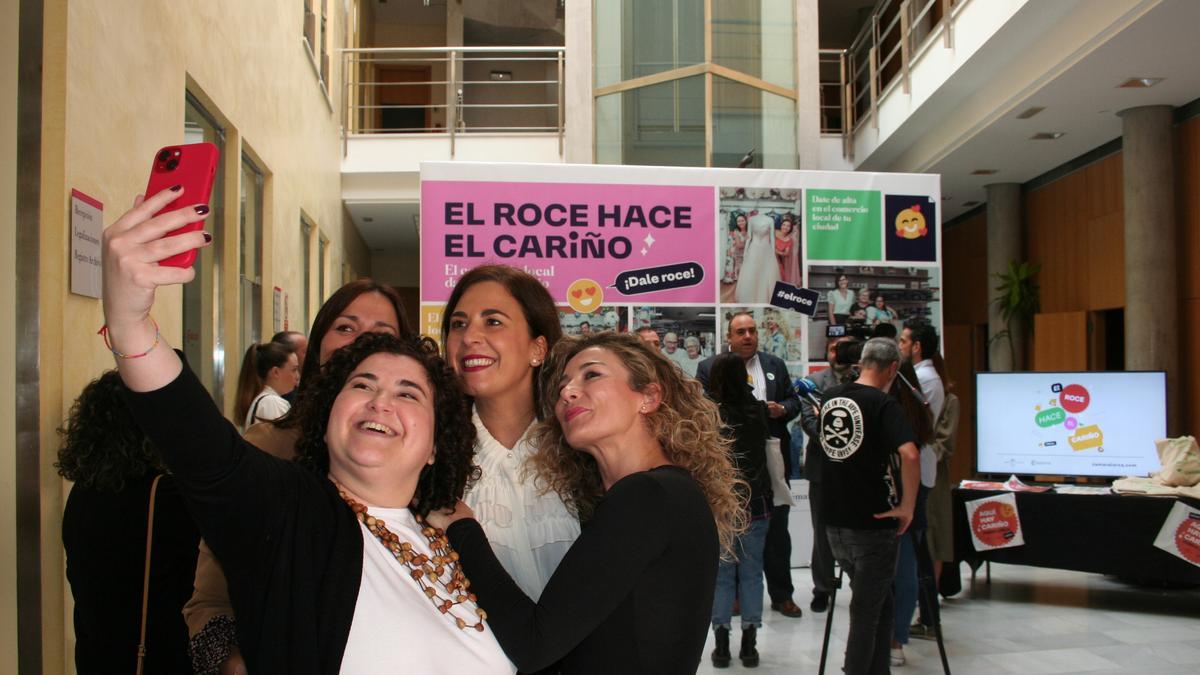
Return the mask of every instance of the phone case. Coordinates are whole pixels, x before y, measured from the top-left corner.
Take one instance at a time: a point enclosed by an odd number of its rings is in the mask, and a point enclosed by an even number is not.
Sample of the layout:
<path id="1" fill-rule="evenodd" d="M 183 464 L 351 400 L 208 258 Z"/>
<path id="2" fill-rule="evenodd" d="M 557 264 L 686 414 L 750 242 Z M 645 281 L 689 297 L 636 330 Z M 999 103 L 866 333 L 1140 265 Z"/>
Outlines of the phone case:
<path id="1" fill-rule="evenodd" d="M 209 204 L 220 152 L 213 143 L 200 143 L 163 147 L 155 154 L 150 177 L 145 193 L 146 198 L 176 185 L 182 185 L 184 189 L 182 194 L 159 211 L 156 215 L 191 205 Z M 159 261 L 160 265 L 183 267 L 192 266 L 198 251 L 193 249 Z M 203 229 L 205 221 L 199 221 L 170 232 L 166 237 Z"/>

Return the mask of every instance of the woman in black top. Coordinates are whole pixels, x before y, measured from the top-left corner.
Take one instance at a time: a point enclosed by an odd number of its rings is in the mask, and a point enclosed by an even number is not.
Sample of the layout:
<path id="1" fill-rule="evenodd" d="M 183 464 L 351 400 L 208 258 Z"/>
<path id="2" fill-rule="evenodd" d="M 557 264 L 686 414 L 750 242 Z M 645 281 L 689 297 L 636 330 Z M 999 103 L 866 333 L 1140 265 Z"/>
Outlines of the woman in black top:
<path id="1" fill-rule="evenodd" d="M 732 440 L 731 458 L 746 489 L 748 527 L 737 539 L 734 556 L 723 557 L 719 567 L 712 615 L 715 643 L 712 660 L 715 667 L 727 667 L 731 660 L 729 645 L 732 609 L 735 597 L 740 598 L 742 639 L 739 657 L 746 667 L 758 666 L 759 657 L 756 647 L 756 632 L 762 621 L 763 595 L 763 550 L 773 502 L 771 483 L 766 464 L 766 441 L 769 436 L 765 403 L 754 399 L 743 358 L 728 352 L 714 358 L 708 381 L 708 395 L 718 404 L 727 435 Z"/>
<path id="2" fill-rule="evenodd" d="M 157 261 L 212 242 L 204 231 L 164 236 L 188 223 L 200 221 L 209 209 L 189 207 L 154 215 L 181 195 L 178 187 L 150 197 L 108 227 L 103 236 L 105 330 L 125 386 L 124 397 L 138 424 L 161 450 L 204 537 L 223 566 L 237 620 L 239 643 L 250 673 L 481 673 L 514 672 L 487 625 L 443 535 L 421 524 L 425 511 L 452 506 L 470 477 L 475 433 L 456 378 L 437 354 L 436 344 L 426 338 L 370 333 L 334 352 L 301 394 L 296 406 L 300 430 L 297 449 L 303 465 L 268 455 L 241 439 L 193 375 L 166 344 L 149 315 L 157 286 L 189 281 L 193 270 L 157 265 Z"/>
<path id="3" fill-rule="evenodd" d="M 60 475 L 74 482 L 63 515 L 62 535 L 66 556 L 66 572 L 74 600 L 75 658 L 77 673 L 134 672 L 140 635 L 149 501 L 153 479 L 164 472 L 158 453 L 134 420 L 120 395 L 121 381 L 116 371 L 109 371 L 87 385 L 76 401 L 62 430 L 63 441 L 56 464 Z M 157 488 L 146 624 L 146 655 L 144 667 L 147 673 L 190 673 L 187 649 L 188 635 L 180 610 L 191 594 L 199 533 L 185 509 L 176 484 L 170 476 L 162 476 Z"/>
<path id="4" fill-rule="evenodd" d="M 582 518 L 582 531 L 535 604 L 518 588 L 497 561 L 478 523 L 463 503 L 451 514 L 430 513 L 430 522 L 446 528 L 501 645 L 520 671 L 535 671 L 560 661 L 564 673 L 695 673 L 703 650 L 719 556 L 744 526 L 744 510 L 735 490 L 739 482 L 727 453 L 728 441 L 722 438 L 716 405 L 704 398 L 699 385 L 634 335 L 605 332 L 585 338 L 566 338 L 555 347 L 542 375 L 542 420 L 533 438 L 538 450 L 532 459 L 536 472 Z"/>

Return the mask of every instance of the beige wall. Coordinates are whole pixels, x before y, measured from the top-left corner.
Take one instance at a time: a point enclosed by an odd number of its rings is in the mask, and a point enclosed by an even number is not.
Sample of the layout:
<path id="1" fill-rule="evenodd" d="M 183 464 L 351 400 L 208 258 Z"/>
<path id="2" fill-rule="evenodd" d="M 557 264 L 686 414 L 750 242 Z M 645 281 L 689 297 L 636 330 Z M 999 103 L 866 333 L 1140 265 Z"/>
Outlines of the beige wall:
<path id="1" fill-rule="evenodd" d="M 55 430 L 79 389 L 113 362 L 95 333 L 103 320 L 99 300 L 69 294 L 66 217 L 70 189 L 79 189 L 105 203 L 105 224 L 113 222 L 145 186 L 153 151 L 164 145 L 183 142 L 185 90 L 196 94 L 227 129 L 226 143 L 225 354 L 226 401 L 230 403 L 243 345 L 238 344 L 236 280 L 238 203 L 236 169 L 244 149 L 265 173 L 262 335 L 272 334 L 272 287 L 279 286 L 289 295 L 293 325 L 302 314 L 296 304 L 304 298 L 300 219 L 302 209 L 330 242 L 331 290 L 339 286 L 344 262 L 365 274 L 370 270 L 369 251 L 343 212 L 340 196 L 341 145 L 336 104 L 323 91 L 301 34 L 303 3 L 289 1 L 195 0 L 153 3 L 130 0 L 48 0 L 40 275 L 43 526 L 44 613 L 43 646 L 46 673 L 71 672 L 70 604 L 62 576 L 60 524 L 64 487 L 51 466 L 56 447 Z M 161 291 L 154 314 L 169 342 L 180 344 L 181 292 L 174 288 Z M 341 0 L 327 0 L 331 9 L 329 32 L 337 49 L 346 33 Z M 334 55 L 329 90 L 337 98 L 339 70 Z M 322 299 L 313 289 L 310 318 Z"/>
<path id="2" fill-rule="evenodd" d="M 16 233 L 15 214 L 16 192 L 17 75 L 18 53 L 18 0 L 0 0 L 0 128 L 0 275 L 0 325 L 8 326 L 9 330 L 0 331 L 0 672 L 15 673 L 17 668 L 16 548 L 15 429 L 15 342 L 15 255 Z"/>

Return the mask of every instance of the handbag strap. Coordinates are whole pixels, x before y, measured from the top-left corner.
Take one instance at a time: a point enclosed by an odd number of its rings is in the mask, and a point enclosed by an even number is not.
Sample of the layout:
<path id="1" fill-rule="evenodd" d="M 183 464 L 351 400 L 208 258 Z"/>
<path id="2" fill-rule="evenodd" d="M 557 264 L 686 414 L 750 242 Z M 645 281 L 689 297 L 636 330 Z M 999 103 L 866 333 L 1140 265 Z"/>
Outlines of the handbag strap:
<path id="1" fill-rule="evenodd" d="M 145 561 L 142 600 L 140 635 L 137 651 L 137 664 L 136 671 L 137 675 L 141 675 L 143 671 L 146 649 L 146 626 L 148 610 L 148 598 L 150 579 L 153 530 L 156 496 L 157 489 L 163 474 L 159 474 L 153 480 L 150 492 L 148 514 Z"/>

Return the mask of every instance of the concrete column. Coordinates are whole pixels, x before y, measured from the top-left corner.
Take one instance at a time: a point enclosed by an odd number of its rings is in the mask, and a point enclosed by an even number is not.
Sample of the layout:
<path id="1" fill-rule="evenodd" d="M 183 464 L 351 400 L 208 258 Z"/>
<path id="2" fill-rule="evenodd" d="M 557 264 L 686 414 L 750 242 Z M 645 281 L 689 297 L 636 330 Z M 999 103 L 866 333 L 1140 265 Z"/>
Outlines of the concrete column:
<path id="1" fill-rule="evenodd" d="M 593 42 L 594 36 L 592 0 L 573 0 L 565 5 L 565 62 L 566 74 L 564 86 L 565 120 L 564 161 L 571 163 L 593 163 L 594 114 L 594 107 L 592 91 L 594 81 Z"/>
<path id="2" fill-rule="evenodd" d="M 1163 105 L 1132 108 L 1118 113 L 1122 120 L 1125 269 L 1125 366 L 1127 370 L 1166 370 L 1168 385 L 1168 432 L 1176 436 L 1180 423 L 1182 386 L 1180 380 L 1179 325 L 1180 280 L 1177 275 L 1178 228 L 1175 210 L 1175 181 L 1172 106 Z"/>
<path id="3" fill-rule="evenodd" d="M 1025 326 L 1015 320 L 1011 326 L 1006 323 L 1000 311 L 993 303 L 998 294 L 994 289 L 999 283 L 997 275 L 1005 272 L 1012 261 L 1021 262 L 1025 260 L 1022 221 L 1021 185 L 1017 183 L 998 183 L 985 186 L 987 193 L 987 264 L 989 359 L 989 371 L 1004 372 L 1022 369 L 1025 364 Z M 1008 337 L 997 340 L 990 339 L 1005 330 L 1011 331 Z"/>
<path id="4" fill-rule="evenodd" d="M 797 120 L 796 124 L 797 168 L 811 170 L 820 169 L 820 92 L 818 14 L 818 0 L 795 0 L 794 11 L 796 30 L 796 81 L 798 96 L 796 103 Z"/>

